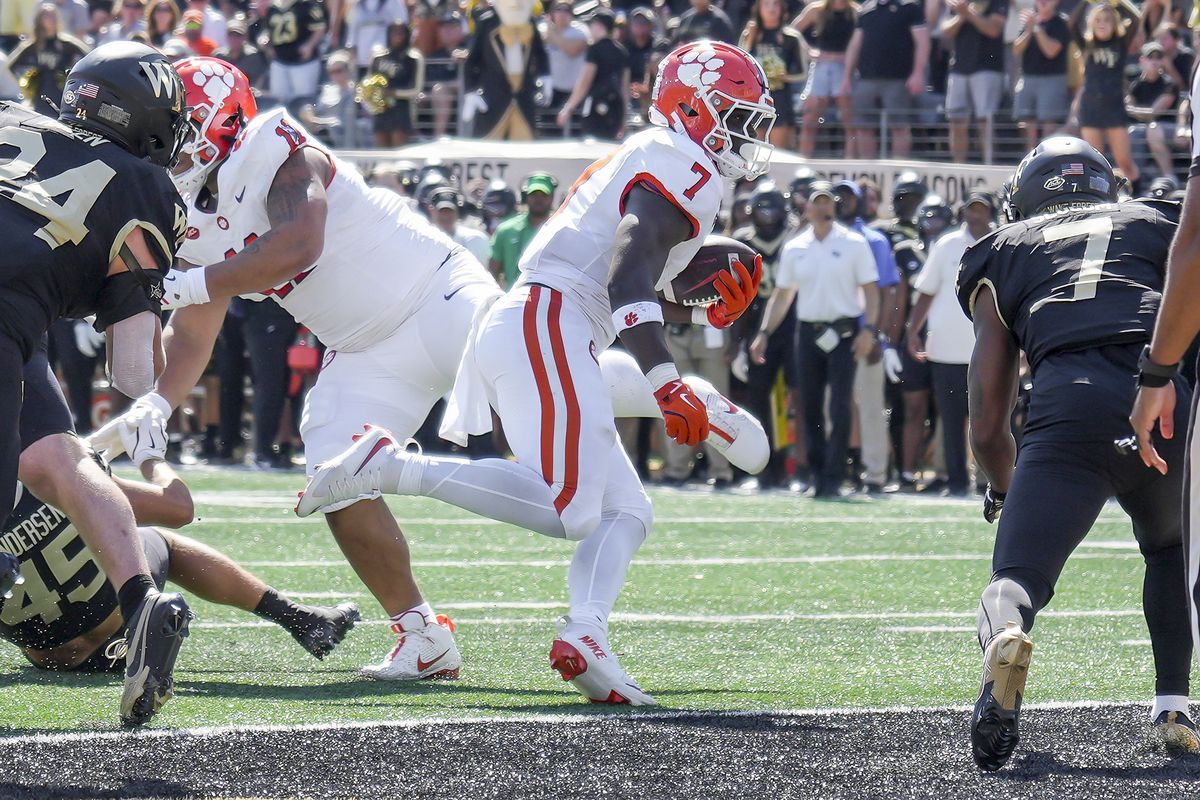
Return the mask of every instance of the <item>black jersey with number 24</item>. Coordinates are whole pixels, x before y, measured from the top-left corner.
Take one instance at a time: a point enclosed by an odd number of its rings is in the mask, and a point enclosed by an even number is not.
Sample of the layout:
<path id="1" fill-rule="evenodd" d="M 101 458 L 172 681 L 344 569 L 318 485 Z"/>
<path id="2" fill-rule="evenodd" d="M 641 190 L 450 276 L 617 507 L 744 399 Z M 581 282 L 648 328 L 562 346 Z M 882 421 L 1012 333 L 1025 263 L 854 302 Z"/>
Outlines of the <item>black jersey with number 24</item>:
<path id="1" fill-rule="evenodd" d="M 186 229 L 186 211 L 165 170 L 138 158 L 105 139 L 74 129 L 16 105 L 0 102 L 0 228 L 3 232 L 3 245 L 0 249 L 0 334 L 7 334 L 21 347 L 26 359 L 52 322 L 60 318 L 79 318 L 96 313 L 109 324 L 157 306 L 149 297 L 105 292 L 107 271 L 125 239 L 135 227 L 140 227 L 160 269 L 169 266 Z"/>

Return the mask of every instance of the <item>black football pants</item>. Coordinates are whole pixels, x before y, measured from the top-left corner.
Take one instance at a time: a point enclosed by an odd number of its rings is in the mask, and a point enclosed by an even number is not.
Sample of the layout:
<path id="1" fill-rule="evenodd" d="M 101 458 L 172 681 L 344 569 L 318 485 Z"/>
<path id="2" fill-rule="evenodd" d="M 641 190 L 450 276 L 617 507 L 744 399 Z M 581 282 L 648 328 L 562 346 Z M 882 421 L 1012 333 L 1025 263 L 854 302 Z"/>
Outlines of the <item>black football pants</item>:
<path id="1" fill-rule="evenodd" d="M 998 527 L 993 558 L 993 579 L 1009 578 L 1024 586 L 1034 605 L 1024 624 L 1031 629 L 1034 616 L 1049 602 L 1067 559 L 1088 533 L 1108 499 L 1114 497 L 1132 520 L 1134 535 L 1145 562 L 1143 585 L 1143 607 L 1152 643 L 1156 672 L 1156 694 L 1188 695 L 1192 644 L 1185 582 L 1181 511 L 1183 502 L 1185 441 L 1181 434 L 1165 441 L 1156 435 L 1156 447 L 1170 466 L 1166 477 L 1144 466 L 1138 455 L 1119 455 L 1111 442 L 1073 442 L 1038 440 L 1036 436 L 1021 446 L 1014 477 Z M 1183 431 L 1190 397 L 1180 397 L 1176 426 Z"/>

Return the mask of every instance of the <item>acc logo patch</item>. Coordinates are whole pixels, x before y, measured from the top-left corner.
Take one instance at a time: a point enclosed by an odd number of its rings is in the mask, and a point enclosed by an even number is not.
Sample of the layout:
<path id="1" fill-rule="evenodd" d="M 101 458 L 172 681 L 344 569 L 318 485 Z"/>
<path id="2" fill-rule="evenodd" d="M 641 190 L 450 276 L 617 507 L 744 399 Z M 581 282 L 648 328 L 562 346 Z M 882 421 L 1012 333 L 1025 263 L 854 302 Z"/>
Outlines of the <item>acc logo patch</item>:
<path id="1" fill-rule="evenodd" d="M 199 238 L 200 233 L 197 227 L 192 226 L 187 228 L 185 236 L 189 240 L 194 240 Z"/>
<path id="2" fill-rule="evenodd" d="M 1066 183 L 1065 179 L 1061 176 L 1053 176 L 1044 183 L 1044 188 L 1049 191 L 1057 191 L 1062 189 Z"/>

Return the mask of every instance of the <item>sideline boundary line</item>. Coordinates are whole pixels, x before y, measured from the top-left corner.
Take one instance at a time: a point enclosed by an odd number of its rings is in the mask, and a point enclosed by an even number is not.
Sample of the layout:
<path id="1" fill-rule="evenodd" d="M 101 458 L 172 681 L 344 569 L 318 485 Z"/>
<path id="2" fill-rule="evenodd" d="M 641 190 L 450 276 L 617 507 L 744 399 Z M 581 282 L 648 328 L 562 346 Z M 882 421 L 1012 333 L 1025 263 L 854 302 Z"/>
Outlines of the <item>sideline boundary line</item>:
<path id="1" fill-rule="evenodd" d="M 683 710 L 540 714 L 515 714 L 502 717 L 434 717 L 423 719 L 366 721 L 349 721 L 341 723 L 321 723 L 213 726 L 172 729 L 148 729 L 136 731 L 88 731 L 61 733 L 29 734 L 7 737 L 0 735 L 0 747 L 44 744 L 51 745 L 102 740 L 117 741 L 179 737 L 212 738 L 241 733 L 287 733 L 382 729 L 409 729 L 429 726 L 517 724 L 583 724 L 608 721 L 662 722 L 713 717 L 722 718 L 782 717 L 791 719 L 822 718 L 860 714 L 965 713 L 972 710 L 972 705 L 931 706 L 844 707 L 827 709 L 770 709 L 721 711 Z M 1148 702 L 1087 700 L 1028 704 L 1022 710 L 1051 710 L 1150 706 Z"/>

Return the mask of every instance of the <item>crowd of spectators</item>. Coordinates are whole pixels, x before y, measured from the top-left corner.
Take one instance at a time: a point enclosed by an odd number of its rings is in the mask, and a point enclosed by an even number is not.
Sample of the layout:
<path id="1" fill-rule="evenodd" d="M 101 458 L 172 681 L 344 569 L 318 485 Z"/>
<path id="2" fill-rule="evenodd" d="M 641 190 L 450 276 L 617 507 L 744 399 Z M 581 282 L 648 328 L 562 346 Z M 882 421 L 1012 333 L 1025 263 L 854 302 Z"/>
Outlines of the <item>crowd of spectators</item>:
<path id="1" fill-rule="evenodd" d="M 485 0 L 21 0 L 0 3 L 0 97 L 22 96 L 40 110 L 48 110 L 68 67 L 94 44 L 121 39 L 143 40 L 173 55 L 217 54 L 246 71 L 264 104 L 288 103 L 334 145 L 343 148 L 393 147 L 420 138 L 448 135 L 516 138 L 584 135 L 612 139 L 644 124 L 653 77 L 660 57 L 681 42 L 707 38 L 740 44 L 762 62 L 780 114 L 772 141 L 807 156 L 860 158 L 921 156 L 962 162 L 1015 160 L 1033 142 L 1059 130 L 1077 134 L 1109 153 L 1127 178 L 1180 175 L 1190 143 L 1188 92 L 1193 59 L 1192 6 L 1173 0 L 962 0 L 717 0 L 551 0 L 534 0 L 528 25 L 504 24 Z M 525 74 L 505 72 L 514 57 Z M 514 101 L 522 114 L 503 114 Z"/>

